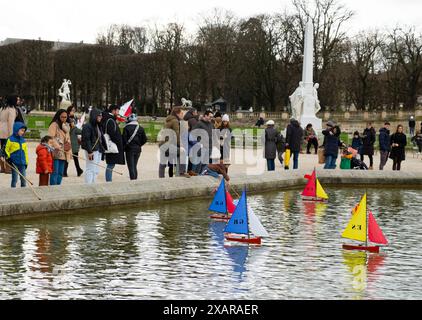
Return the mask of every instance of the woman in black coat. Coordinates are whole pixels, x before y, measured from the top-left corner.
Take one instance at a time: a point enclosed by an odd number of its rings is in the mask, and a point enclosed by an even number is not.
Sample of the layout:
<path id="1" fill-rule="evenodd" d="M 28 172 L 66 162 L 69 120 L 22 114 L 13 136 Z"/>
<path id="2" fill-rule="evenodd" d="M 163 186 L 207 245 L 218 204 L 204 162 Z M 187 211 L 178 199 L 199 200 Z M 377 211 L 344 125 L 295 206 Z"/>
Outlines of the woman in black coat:
<path id="1" fill-rule="evenodd" d="M 391 150 L 390 157 L 393 161 L 393 171 L 400 171 L 401 169 L 401 162 L 405 160 L 405 148 L 407 144 L 407 138 L 405 134 L 403 132 L 403 127 L 402 125 L 398 125 L 396 133 L 394 133 L 391 137 L 390 141 L 391 145 Z"/>
<path id="2" fill-rule="evenodd" d="M 369 170 L 373 170 L 373 162 L 374 148 L 374 144 L 376 140 L 376 132 L 374 128 L 372 127 L 372 123 L 368 123 L 366 128 L 363 133 L 362 138 L 362 143 L 363 141 L 361 156 L 361 161 L 364 161 L 364 155 L 368 155 L 370 162 Z"/>
<path id="3" fill-rule="evenodd" d="M 116 164 L 121 165 L 125 165 L 124 151 L 122 135 L 118 124 L 116 118 L 119 112 L 119 106 L 111 106 L 107 112 L 103 112 L 103 117 L 102 121 L 104 134 L 109 134 L 111 141 L 117 145 L 118 153 L 105 153 L 105 158 L 107 165 L 107 169 L 105 173 L 106 181 L 108 182 L 112 182 L 112 173 L 114 168 Z"/>

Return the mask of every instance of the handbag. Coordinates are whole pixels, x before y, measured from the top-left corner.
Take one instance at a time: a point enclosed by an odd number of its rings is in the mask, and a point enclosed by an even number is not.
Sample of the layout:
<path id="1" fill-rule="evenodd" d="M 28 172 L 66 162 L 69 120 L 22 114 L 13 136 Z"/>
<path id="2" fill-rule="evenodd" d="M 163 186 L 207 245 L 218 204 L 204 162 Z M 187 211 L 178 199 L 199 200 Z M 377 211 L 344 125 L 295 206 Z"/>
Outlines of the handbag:
<path id="1" fill-rule="evenodd" d="M 106 132 L 104 135 L 105 140 L 107 148 L 105 151 L 106 154 L 115 154 L 119 153 L 118 147 L 117 146 L 111 139 L 108 133 L 107 132 L 107 127 L 108 121 L 112 120 L 110 119 L 108 119 L 106 125 Z"/>
<path id="2" fill-rule="evenodd" d="M 325 149 L 324 147 L 320 147 L 319 149 L 318 147 L 318 163 L 321 164 L 325 164 Z"/>
<path id="3" fill-rule="evenodd" d="M 290 149 L 286 149 L 285 152 L 284 165 L 287 170 L 289 167 L 291 154 L 291 150 Z"/>

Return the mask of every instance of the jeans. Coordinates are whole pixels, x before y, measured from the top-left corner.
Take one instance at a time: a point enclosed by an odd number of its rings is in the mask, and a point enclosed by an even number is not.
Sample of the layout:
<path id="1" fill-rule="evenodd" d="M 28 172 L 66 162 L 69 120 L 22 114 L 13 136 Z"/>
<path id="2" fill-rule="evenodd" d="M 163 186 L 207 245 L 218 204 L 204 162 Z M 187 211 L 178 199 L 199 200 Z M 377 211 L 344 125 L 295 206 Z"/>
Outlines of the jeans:
<path id="1" fill-rule="evenodd" d="M 11 164 L 12 168 L 12 179 L 11 186 L 12 188 L 16 188 L 17 182 L 19 177 L 20 177 L 21 183 L 21 187 L 26 187 L 26 181 L 22 176 L 26 176 L 26 167 L 25 165 L 21 165 Z M 17 168 L 22 175 L 21 177 L 16 171 Z"/>
<path id="2" fill-rule="evenodd" d="M 207 167 L 206 167 L 204 171 L 200 174 L 203 175 L 207 175 L 211 176 L 215 178 L 219 178 L 219 174 L 216 172 L 212 170 Z"/>
<path id="3" fill-rule="evenodd" d="M 96 182 L 96 178 L 99 172 L 99 168 L 97 165 L 100 163 L 101 159 L 101 154 L 98 150 L 93 152 L 94 160 L 92 161 L 89 160 L 87 151 L 85 151 L 86 164 L 85 181 L 87 184 L 91 184 Z"/>
<path id="4" fill-rule="evenodd" d="M 267 167 L 268 171 L 275 171 L 275 159 L 267 159 Z"/>
<path id="5" fill-rule="evenodd" d="M 389 152 L 390 151 L 382 151 L 381 149 L 380 154 L 380 161 L 379 170 L 381 170 L 382 171 L 388 160 Z"/>
<path id="6" fill-rule="evenodd" d="M 332 170 L 336 169 L 336 165 L 337 157 L 335 157 L 332 155 L 326 155 L 326 159 L 324 169 L 328 170 Z"/>
<path id="7" fill-rule="evenodd" d="M 135 152 L 130 151 L 126 152 L 126 158 L 128 170 L 129 170 L 130 180 L 137 180 L 138 176 L 137 165 L 141 153 L 139 152 Z"/>
<path id="8" fill-rule="evenodd" d="M 55 159 L 54 162 L 53 172 L 50 176 L 50 185 L 52 186 L 57 185 L 61 185 L 63 176 L 65 162 L 67 162 L 65 160 L 61 160 Z"/>
<path id="9" fill-rule="evenodd" d="M 293 158 L 293 165 L 294 163 L 293 168 L 295 170 L 297 170 L 299 166 L 298 159 L 299 161 L 299 151 L 295 152 L 297 151 L 293 152 L 292 150 Z"/>
<path id="10" fill-rule="evenodd" d="M 113 169 L 115 168 L 115 164 L 107 164 L 107 168 L 105 172 L 105 176 L 106 182 L 112 182 L 112 177 Z"/>

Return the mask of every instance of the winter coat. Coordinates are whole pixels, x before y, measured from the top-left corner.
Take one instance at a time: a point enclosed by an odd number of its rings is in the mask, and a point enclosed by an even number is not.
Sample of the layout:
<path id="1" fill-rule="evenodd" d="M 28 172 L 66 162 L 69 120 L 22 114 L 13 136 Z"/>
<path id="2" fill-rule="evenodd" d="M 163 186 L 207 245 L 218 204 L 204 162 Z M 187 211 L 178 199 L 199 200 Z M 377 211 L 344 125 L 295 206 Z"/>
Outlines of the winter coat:
<path id="1" fill-rule="evenodd" d="M 315 138 L 317 139 L 317 136 L 314 129 L 312 128 L 309 129 L 311 130 L 305 129 L 304 132 L 304 137 L 306 141 L 310 141 L 308 140 Z"/>
<path id="2" fill-rule="evenodd" d="M 147 136 L 146 136 L 144 128 L 138 124 L 138 121 L 133 121 L 129 123 L 124 127 L 122 138 L 123 137 L 124 150 L 127 152 L 132 152 L 137 153 L 142 151 L 142 147 L 147 141 Z M 134 133 L 136 129 L 139 126 L 139 128 L 136 134 L 130 143 L 128 143 L 128 142 Z"/>
<path id="3" fill-rule="evenodd" d="M 361 138 L 355 138 L 355 136 L 352 140 L 352 148 L 358 151 L 358 152 L 360 155 L 362 151 L 362 147 L 363 143 Z"/>
<path id="4" fill-rule="evenodd" d="M 70 132 L 69 124 L 65 123 L 62 124 L 62 130 L 56 122 L 50 124 L 48 131 L 48 135 L 53 138 L 53 146 L 56 151 L 53 155 L 53 159 L 70 161 L 72 158 L 72 150 L 64 151 L 64 144 L 67 143 L 71 144 L 70 136 L 69 132 Z"/>
<path id="5" fill-rule="evenodd" d="M 339 148 L 342 144 L 340 140 L 340 132 L 337 132 L 337 134 L 333 134 L 329 133 L 333 131 L 330 130 L 325 130 L 321 133 L 326 137 L 325 142 L 326 140 L 324 154 L 325 156 L 329 156 L 338 157 L 339 149 Z"/>
<path id="6" fill-rule="evenodd" d="M 84 124 L 82 130 L 82 138 L 81 147 L 90 154 L 95 151 L 99 151 L 100 153 L 104 153 L 106 146 L 106 142 L 104 138 L 102 130 L 101 125 L 97 123 L 96 118 L 101 112 L 97 109 L 92 109 L 90 113 L 89 122 Z"/>
<path id="7" fill-rule="evenodd" d="M 166 129 L 170 129 L 174 131 L 176 135 L 177 141 L 177 146 L 180 146 L 180 126 L 179 119 L 177 116 L 173 115 L 170 115 L 166 118 L 164 128 Z M 165 137 L 165 140 L 159 142 L 159 146 L 161 146 L 168 141 L 169 141 L 169 137 Z"/>
<path id="8" fill-rule="evenodd" d="M 230 154 L 232 138 L 232 129 L 229 127 L 225 127 L 221 126 L 220 129 L 220 148 L 221 158 L 219 159 L 230 160 Z M 224 150 L 224 146 L 226 149 L 228 150 Z"/>
<path id="9" fill-rule="evenodd" d="M 118 149 L 118 153 L 105 153 L 105 159 L 107 164 L 116 165 L 125 165 L 125 160 L 123 143 L 122 134 L 120 130 L 119 126 L 114 116 L 107 112 L 103 112 L 103 117 L 102 121 L 103 129 L 104 134 L 108 134 L 112 142 L 116 144 Z"/>
<path id="10" fill-rule="evenodd" d="M 0 109 L 0 139 L 8 139 L 13 133 L 13 126 L 15 122 L 16 116 L 16 111 L 14 107 L 7 107 Z"/>
<path id="11" fill-rule="evenodd" d="M 6 155 L 14 165 L 28 165 L 28 151 L 26 141 L 24 138 L 18 135 L 19 130 L 23 128 L 27 129 L 24 123 L 20 122 L 15 122 L 13 128 L 13 135 L 9 137 L 6 143 L 5 150 Z"/>
<path id="12" fill-rule="evenodd" d="M 205 130 L 208 136 L 208 147 L 203 141 L 204 149 L 207 149 L 209 153 L 210 158 L 211 156 L 213 143 L 212 145 L 213 130 L 214 128 L 213 123 L 202 120 L 200 120 L 192 130 L 201 129 Z M 200 139 L 202 138 L 198 137 L 198 142 L 202 141 Z"/>
<path id="13" fill-rule="evenodd" d="M 197 124 L 199 120 L 199 116 L 198 115 L 196 116 L 193 115 L 192 110 L 189 110 L 185 115 L 183 119 L 183 120 L 188 122 L 189 131 L 191 131 L 193 127 Z"/>
<path id="14" fill-rule="evenodd" d="M 80 135 L 82 134 L 82 130 L 76 127 L 74 127 L 70 129 L 70 136 L 72 148 L 72 153 L 74 154 L 78 154 L 80 149 L 80 143 L 79 145 L 78 135 Z"/>
<path id="15" fill-rule="evenodd" d="M 405 134 L 403 133 L 393 133 L 395 134 L 391 135 L 390 141 L 391 145 L 394 144 L 399 144 L 399 146 L 397 147 L 391 147 L 390 158 L 394 160 L 395 159 L 400 161 L 404 161 L 405 159 L 405 148 L 407 144 L 407 138 Z"/>
<path id="16" fill-rule="evenodd" d="M 374 144 L 376 140 L 376 133 L 374 128 L 372 126 L 369 130 L 368 128 L 364 130 L 362 139 L 363 143 L 362 150 L 362 155 L 374 155 Z"/>
<path id="17" fill-rule="evenodd" d="M 279 132 L 273 127 L 269 127 L 265 129 L 264 138 L 264 147 L 265 145 L 264 152 L 264 157 L 265 159 L 269 159 L 271 160 L 276 159 L 277 155 L 277 145 L 279 141 L 280 137 Z"/>
<path id="18" fill-rule="evenodd" d="M 378 131 L 380 132 L 379 137 L 380 152 L 381 151 L 390 151 L 391 149 L 390 136 L 390 132 L 389 130 L 385 128 L 382 128 Z"/>
<path id="19" fill-rule="evenodd" d="M 289 146 L 289 149 L 293 152 L 299 152 L 300 150 L 303 138 L 303 130 L 300 126 L 299 122 L 296 120 L 292 120 L 290 124 L 287 127 L 286 138 L 286 142 Z"/>
<path id="20" fill-rule="evenodd" d="M 416 126 L 416 121 L 414 120 L 409 120 L 409 128 L 415 128 Z"/>
<path id="21" fill-rule="evenodd" d="M 47 170 L 49 174 L 53 172 L 53 157 L 51 152 L 50 152 L 48 147 L 42 144 L 39 144 L 36 149 L 37 158 L 36 163 L 36 173 L 39 174 L 45 174 Z"/>

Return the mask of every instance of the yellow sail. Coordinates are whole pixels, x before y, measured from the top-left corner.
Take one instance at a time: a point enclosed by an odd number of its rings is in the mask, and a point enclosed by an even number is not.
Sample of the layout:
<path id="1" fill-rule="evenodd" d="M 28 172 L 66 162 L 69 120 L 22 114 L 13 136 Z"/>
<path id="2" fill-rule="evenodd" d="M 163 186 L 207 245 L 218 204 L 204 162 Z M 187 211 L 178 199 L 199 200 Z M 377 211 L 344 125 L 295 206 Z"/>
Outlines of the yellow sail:
<path id="1" fill-rule="evenodd" d="M 323 188 L 320 183 L 318 179 L 316 179 L 317 188 L 316 189 L 316 193 L 317 197 L 323 199 L 328 200 L 328 196 Z"/>
<path id="2" fill-rule="evenodd" d="M 352 217 L 347 227 L 343 233 L 341 237 L 365 242 L 367 241 L 367 209 L 366 205 L 367 197 L 365 193 L 360 203 L 357 211 Z"/>

